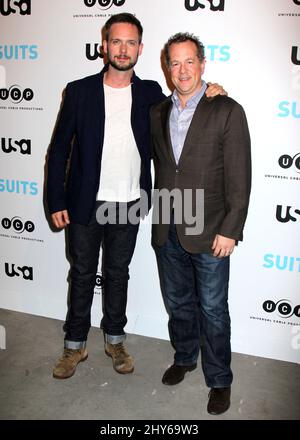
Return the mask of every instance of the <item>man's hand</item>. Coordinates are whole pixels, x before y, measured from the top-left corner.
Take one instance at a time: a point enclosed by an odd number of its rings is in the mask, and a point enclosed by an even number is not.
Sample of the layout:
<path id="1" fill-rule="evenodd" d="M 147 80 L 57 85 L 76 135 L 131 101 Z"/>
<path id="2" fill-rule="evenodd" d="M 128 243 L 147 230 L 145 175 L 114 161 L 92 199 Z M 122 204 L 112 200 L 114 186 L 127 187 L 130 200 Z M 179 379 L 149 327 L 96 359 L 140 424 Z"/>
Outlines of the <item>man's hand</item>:
<path id="1" fill-rule="evenodd" d="M 59 211 L 52 214 L 51 216 L 52 222 L 56 228 L 63 228 L 67 226 L 70 222 L 67 209 L 62 211 Z"/>
<path id="2" fill-rule="evenodd" d="M 217 234 L 215 238 L 212 246 L 213 254 L 216 257 L 222 258 L 223 257 L 228 256 L 233 252 L 235 245 L 235 240 L 233 239 L 228 238 L 221 235 Z"/>
<path id="3" fill-rule="evenodd" d="M 213 97 L 219 95 L 225 95 L 227 96 L 228 94 L 221 85 L 220 85 L 216 83 L 211 84 L 213 83 L 208 82 L 207 84 L 208 86 L 205 93 L 207 97 Z"/>

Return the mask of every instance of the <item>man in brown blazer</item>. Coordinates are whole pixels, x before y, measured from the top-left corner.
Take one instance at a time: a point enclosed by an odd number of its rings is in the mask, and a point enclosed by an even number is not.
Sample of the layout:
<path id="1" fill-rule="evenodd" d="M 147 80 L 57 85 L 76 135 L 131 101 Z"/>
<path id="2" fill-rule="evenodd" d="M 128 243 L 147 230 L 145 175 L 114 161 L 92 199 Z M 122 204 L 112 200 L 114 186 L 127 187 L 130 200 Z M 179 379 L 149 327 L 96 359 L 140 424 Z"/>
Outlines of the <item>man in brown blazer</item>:
<path id="1" fill-rule="evenodd" d="M 211 388 L 207 409 L 210 414 L 221 414 L 230 407 L 230 388 L 232 383 L 230 333 L 230 319 L 228 305 L 229 257 L 238 241 L 243 239 L 243 229 L 248 209 L 251 181 L 250 139 L 246 117 L 243 108 L 234 100 L 226 96 L 206 97 L 205 92 L 207 85 L 201 78 L 205 67 L 204 47 L 197 37 L 187 33 L 179 33 L 170 38 L 163 51 L 175 90 L 171 97 L 153 107 L 151 113 L 152 146 L 155 171 L 155 186 L 152 240 L 157 256 L 163 296 L 169 316 L 169 330 L 171 343 L 175 349 L 174 363 L 165 373 L 162 380 L 165 385 L 174 385 L 183 380 L 186 372 L 195 370 L 200 349 L 202 366 L 207 386 Z"/>

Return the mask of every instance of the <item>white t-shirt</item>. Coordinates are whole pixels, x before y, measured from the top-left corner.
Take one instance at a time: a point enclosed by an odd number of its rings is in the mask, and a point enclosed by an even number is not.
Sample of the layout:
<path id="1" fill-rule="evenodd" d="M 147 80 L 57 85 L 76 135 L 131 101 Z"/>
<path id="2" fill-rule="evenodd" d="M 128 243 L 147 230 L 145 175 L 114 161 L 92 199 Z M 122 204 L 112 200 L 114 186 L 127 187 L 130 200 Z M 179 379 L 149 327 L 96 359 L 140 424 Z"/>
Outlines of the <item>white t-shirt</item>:
<path id="1" fill-rule="evenodd" d="M 133 134 L 131 124 L 131 108 L 132 102 L 131 89 L 131 85 L 124 88 L 113 88 L 104 84 L 105 108 L 105 126 L 101 168 L 100 182 L 97 196 L 97 200 L 105 201 L 128 202 L 140 198 L 140 183 L 141 161 L 139 152 Z"/>

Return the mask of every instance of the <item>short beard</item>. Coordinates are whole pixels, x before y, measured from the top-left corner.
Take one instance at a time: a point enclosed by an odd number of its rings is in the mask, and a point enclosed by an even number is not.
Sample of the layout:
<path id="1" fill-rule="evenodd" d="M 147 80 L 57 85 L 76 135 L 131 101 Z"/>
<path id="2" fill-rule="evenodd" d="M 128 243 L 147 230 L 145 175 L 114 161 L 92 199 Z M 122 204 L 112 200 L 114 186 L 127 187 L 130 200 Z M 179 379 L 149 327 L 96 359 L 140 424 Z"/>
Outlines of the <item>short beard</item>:
<path id="1" fill-rule="evenodd" d="M 130 62 L 129 64 L 125 66 L 121 66 L 117 64 L 114 60 L 108 59 L 108 63 L 117 70 L 120 71 L 126 71 L 130 70 L 135 66 L 137 61 L 133 62 Z"/>
<path id="2" fill-rule="evenodd" d="M 120 71 L 126 71 L 130 70 L 136 65 L 138 58 L 138 56 L 135 61 L 131 61 L 128 65 L 124 66 L 121 65 L 121 66 L 116 63 L 114 59 L 110 57 L 110 54 L 108 50 L 107 55 L 108 63 L 117 70 Z"/>

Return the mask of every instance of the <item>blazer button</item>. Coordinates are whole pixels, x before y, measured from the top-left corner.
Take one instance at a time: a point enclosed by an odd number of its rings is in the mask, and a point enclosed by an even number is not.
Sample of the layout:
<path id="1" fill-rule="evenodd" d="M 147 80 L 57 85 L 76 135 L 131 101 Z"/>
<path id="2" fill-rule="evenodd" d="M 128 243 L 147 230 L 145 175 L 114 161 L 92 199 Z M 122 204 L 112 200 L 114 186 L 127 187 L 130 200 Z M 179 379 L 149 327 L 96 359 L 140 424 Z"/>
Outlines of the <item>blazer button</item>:
<path id="1" fill-rule="evenodd" d="M 176 169 L 176 174 L 179 174 L 180 173 L 179 169 Z"/>

